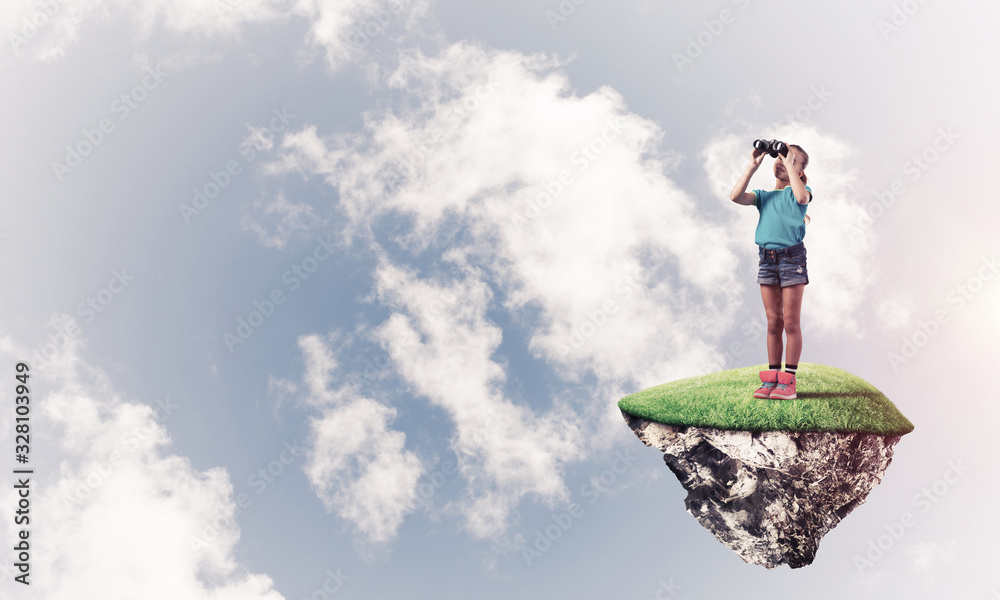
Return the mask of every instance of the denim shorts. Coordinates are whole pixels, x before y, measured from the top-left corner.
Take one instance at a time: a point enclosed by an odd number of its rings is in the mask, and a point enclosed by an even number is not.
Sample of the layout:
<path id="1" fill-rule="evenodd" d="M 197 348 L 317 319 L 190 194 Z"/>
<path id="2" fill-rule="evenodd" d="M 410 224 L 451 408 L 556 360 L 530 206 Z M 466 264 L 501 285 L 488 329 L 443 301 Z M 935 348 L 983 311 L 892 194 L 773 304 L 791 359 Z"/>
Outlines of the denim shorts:
<path id="1" fill-rule="evenodd" d="M 776 249 L 765 249 L 759 246 L 759 266 L 757 283 L 764 285 L 777 285 L 784 287 L 799 284 L 809 284 L 806 260 L 806 252 L 805 245 L 801 242 L 797 245 Z"/>

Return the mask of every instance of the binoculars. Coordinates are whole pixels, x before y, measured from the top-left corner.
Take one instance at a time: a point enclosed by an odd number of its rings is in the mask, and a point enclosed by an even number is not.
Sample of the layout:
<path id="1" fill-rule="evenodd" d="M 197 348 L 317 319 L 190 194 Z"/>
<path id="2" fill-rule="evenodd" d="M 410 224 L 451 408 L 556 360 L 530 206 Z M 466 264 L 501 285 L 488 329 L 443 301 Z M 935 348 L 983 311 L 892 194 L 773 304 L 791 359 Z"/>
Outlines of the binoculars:
<path id="1" fill-rule="evenodd" d="M 776 140 L 768 140 L 758 139 L 753 142 L 753 147 L 763 153 L 769 154 L 772 158 L 776 158 L 779 154 L 783 157 L 787 156 L 788 148 L 784 142 Z"/>

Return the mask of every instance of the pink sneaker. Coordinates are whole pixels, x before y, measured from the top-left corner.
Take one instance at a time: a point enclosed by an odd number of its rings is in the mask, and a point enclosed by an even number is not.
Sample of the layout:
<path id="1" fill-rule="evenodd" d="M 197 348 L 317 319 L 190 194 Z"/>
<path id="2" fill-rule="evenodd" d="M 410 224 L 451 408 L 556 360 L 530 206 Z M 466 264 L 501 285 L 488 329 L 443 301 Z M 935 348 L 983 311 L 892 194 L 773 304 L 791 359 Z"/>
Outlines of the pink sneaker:
<path id="1" fill-rule="evenodd" d="M 796 386 L 795 375 L 787 372 L 777 372 L 777 384 L 775 388 L 770 394 L 770 399 L 780 399 L 787 400 L 796 398 Z"/>
<path id="2" fill-rule="evenodd" d="M 776 370 L 759 371 L 760 378 L 763 385 L 754 392 L 753 397 L 756 398 L 767 399 L 771 397 L 771 393 L 776 388 L 778 371 Z"/>

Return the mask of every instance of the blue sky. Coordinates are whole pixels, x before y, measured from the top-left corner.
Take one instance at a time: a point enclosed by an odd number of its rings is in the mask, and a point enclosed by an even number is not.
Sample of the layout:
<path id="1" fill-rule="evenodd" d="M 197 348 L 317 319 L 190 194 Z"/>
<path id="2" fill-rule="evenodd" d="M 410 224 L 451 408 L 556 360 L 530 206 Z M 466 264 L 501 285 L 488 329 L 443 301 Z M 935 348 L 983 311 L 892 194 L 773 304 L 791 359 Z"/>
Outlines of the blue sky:
<path id="1" fill-rule="evenodd" d="M 996 518 L 977 507 L 996 494 L 991 433 L 1000 305 L 990 182 L 995 152 L 998 48 L 986 26 L 998 18 L 994 6 L 887 2 L 820 5 L 753 0 L 686 6 L 649 2 L 476 3 L 289 0 L 64 0 L 7 3 L 0 9 L 3 137 L 0 147 L 0 274 L 0 369 L 26 360 L 32 367 L 32 587 L 13 583 L 13 554 L 1 556 L 3 597 L 53 598 L 90 593 L 111 597 L 370 598 L 391 595 L 502 598 L 711 597 L 749 586 L 763 596 L 809 589 L 818 597 L 989 597 L 1000 585 L 986 567 L 997 564 Z M 916 424 L 870 499 L 823 539 L 814 565 L 796 571 L 748 566 L 683 511 L 683 490 L 655 450 L 643 446 L 625 426 L 614 402 L 634 390 L 698 373 L 765 362 L 753 235 L 757 212 L 727 200 L 757 136 L 799 142 L 810 154 L 809 284 L 803 302 L 804 361 L 837 366 L 872 381 Z M 5 386 L 0 432 L 13 441 L 13 386 Z M 763 167 L 750 186 L 767 190 L 773 184 Z M 17 530 L 5 517 L 0 533 L 12 543 Z M 3 511 L 16 505 L 15 491 L 5 486 Z"/>

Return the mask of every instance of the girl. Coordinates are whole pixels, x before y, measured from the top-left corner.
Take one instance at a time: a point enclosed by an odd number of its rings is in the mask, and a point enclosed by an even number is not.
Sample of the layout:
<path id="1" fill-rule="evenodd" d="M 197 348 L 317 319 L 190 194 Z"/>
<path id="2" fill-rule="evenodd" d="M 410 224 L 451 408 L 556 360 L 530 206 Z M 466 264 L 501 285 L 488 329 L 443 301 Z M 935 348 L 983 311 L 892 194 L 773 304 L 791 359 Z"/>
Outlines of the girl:
<path id="1" fill-rule="evenodd" d="M 786 157 L 778 156 L 774 163 L 775 189 L 771 191 L 757 190 L 745 192 L 749 181 L 764 159 L 765 151 L 754 149 L 751 154 L 751 161 L 730 193 L 731 201 L 743 205 L 754 205 L 760 213 L 754 240 L 759 247 L 759 269 L 757 278 L 767 318 L 767 336 L 768 370 L 760 372 L 761 387 L 753 393 L 754 398 L 796 399 L 795 376 L 801 351 L 802 341 L 799 320 L 804 287 L 809 282 L 806 265 L 806 251 L 802 241 L 805 234 L 806 210 L 813 197 L 804 172 L 810 158 L 800 146 L 789 144 Z M 780 372 L 782 348 L 782 331 L 787 338 L 784 372 Z"/>

